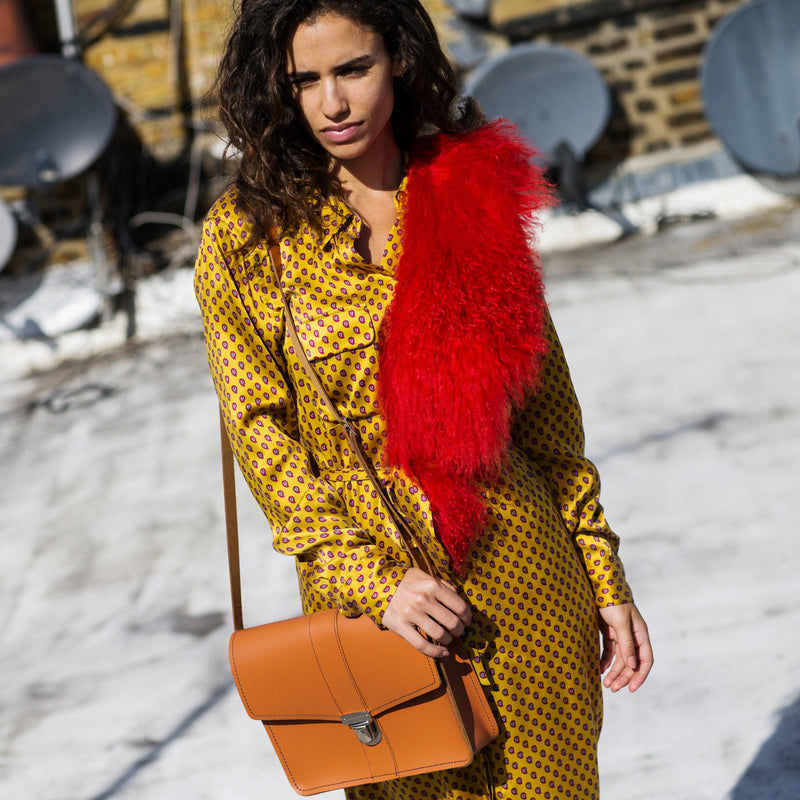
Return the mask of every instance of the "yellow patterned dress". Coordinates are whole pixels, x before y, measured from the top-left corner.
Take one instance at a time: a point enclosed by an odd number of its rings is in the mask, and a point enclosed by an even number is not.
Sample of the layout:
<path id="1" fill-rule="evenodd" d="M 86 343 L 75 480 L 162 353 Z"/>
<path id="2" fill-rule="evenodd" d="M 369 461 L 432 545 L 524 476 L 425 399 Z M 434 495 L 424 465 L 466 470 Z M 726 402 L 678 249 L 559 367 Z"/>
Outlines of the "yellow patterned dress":
<path id="1" fill-rule="evenodd" d="M 596 748 L 602 720 L 597 608 L 632 600 L 616 550 L 617 538 L 608 527 L 598 499 L 600 479 L 585 456 L 581 414 L 556 333 L 548 326 L 552 347 L 543 368 L 540 388 L 514 420 L 511 446 L 500 480 L 481 487 L 491 521 L 472 551 L 467 576 L 451 578 L 472 607 L 473 622 L 465 637 L 501 728 L 501 735 L 467 767 L 347 789 L 348 800 L 477 800 L 527 798 L 591 800 L 598 795 Z M 410 563 L 394 531 L 381 520 L 375 496 L 339 430 L 333 426 L 286 337 L 282 304 L 261 243 L 243 248 L 251 229 L 237 209 L 232 189 L 218 201 L 207 216 L 196 268 L 195 289 L 202 310 L 209 363 L 238 463 L 271 525 L 275 550 L 296 557 L 304 612 L 338 606 L 346 615 L 368 614 L 377 624 Z M 354 248 L 361 222 L 343 202 L 331 201 L 325 210 L 322 236 L 305 229 L 280 241 L 283 284 L 307 355 L 339 410 L 356 425 L 369 458 L 434 559 L 446 570 L 447 555 L 434 534 L 428 499 L 407 475 L 383 467 L 384 423 L 377 409 L 377 334 L 393 295 L 394 275 L 402 237 L 402 186 L 395 199 L 399 215 L 379 264 L 367 264 Z"/>

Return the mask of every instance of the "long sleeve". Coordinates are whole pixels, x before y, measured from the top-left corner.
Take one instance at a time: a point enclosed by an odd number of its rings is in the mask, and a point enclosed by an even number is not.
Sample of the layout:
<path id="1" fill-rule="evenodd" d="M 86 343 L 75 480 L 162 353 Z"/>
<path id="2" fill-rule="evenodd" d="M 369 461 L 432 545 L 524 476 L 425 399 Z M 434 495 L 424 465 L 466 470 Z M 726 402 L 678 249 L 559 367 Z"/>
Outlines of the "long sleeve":
<path id="1" fill-rule="evenodd" d="M 600 480 L 596 467 L 584 455 L 585 442 L 581 411 L 557 334 L 548 314 L 547 331 L 551 346 L 542 368 L 539 387 L 516 416 L 511 438 L 541 469 L 551 489 L 553 498 L 582 558 L 599 608 L 633 600 L 617 551 L 619 540 L 608 524 L 599 498 Z"/>
<path id="2" fill-rule="evenodd" d="M 281 347 L 285 324 L 283 308 L 261 246 L 245 253 L 232 216 L 213 209 L 205 226 L 195 272 L 195 290 L 202 312 L 206 345 L 211 373 L 236 458 L 249 486 L 271 525 L 275 550 L 298 558 L 304 592 L 311 586 L 314 593 L 351 616 L 366 612 L 377 623 L 406 571 L 377 548 L 370 534 L 348 515 L 346 498 L 329 482 L 319 477 L 313 456 L 301 442 L 295 393 L 287 376 L 290 370 Z"/>

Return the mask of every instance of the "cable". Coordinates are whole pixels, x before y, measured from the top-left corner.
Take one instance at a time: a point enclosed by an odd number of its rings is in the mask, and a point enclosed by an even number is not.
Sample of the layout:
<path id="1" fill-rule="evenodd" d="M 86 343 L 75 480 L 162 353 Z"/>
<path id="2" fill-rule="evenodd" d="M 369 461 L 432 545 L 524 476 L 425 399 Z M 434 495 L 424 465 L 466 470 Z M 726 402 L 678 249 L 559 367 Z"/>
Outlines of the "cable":
<path id="1" fill-rule="evenodd" d="M 87 21 L 77 36 L 81 49 L 91 46 L 105 36 L 117 23 L 118 19 L 128 15 L 139 0 L 116 0 L 110 7 L 97 13 Z M 99 31 L 92 33 L 92 29 L 101 26 Z"/>

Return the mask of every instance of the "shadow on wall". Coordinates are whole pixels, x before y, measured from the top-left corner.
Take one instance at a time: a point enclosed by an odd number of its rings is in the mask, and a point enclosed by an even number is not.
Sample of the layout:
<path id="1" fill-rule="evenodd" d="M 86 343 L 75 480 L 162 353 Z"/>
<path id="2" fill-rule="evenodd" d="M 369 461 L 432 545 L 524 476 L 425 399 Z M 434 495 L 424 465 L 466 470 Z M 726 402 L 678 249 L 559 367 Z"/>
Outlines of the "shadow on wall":
<path id="1" fill-rule="evenodd" d="M 770 737 L 763 745 L 730 794 L 731 800 L 797 800 L 800 796 L 800 696 L 792 704 L 783 710 L 778 726 Z"/>

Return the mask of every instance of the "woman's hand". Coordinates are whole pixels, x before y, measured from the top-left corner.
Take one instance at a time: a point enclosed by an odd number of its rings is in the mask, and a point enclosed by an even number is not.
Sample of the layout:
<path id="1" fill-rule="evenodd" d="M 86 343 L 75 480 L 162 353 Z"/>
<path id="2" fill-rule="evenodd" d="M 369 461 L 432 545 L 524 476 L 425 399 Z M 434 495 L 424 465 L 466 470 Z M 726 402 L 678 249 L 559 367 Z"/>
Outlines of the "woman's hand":
<path id="1" fill-rule="evenodd" d="M 450 653 L 445 646 L 462 634 L 471 620 L 471 611 L 468 605 L 451 584 L 431 576 L 416 568 L 410 568 L 401 581 L 395 594 L 383 614 L 382 624 L 399 635 L 424 654 L 434 658 L 446 657 Z"/>
<path id="2" fill-rule="evenodd" d="M 633 602 L 619 605 L 606 607 L 599 609 L 603 649 L 600 666 L 601 672 L 611 667 L 603 682 L 604 686 L 615 692 L 627 685 L 630 692 L 634 692 L 643 684 L 653 666 L 653 654 L 646 623 Z"/>

